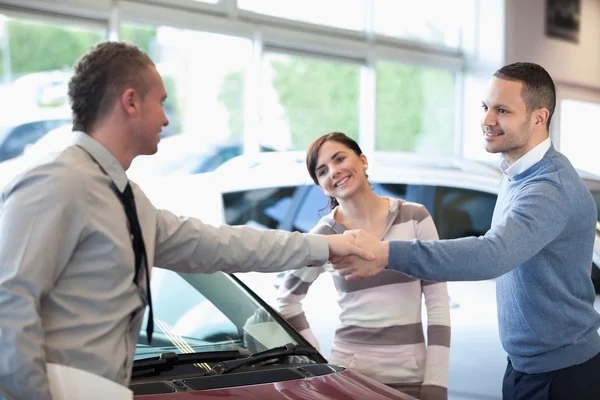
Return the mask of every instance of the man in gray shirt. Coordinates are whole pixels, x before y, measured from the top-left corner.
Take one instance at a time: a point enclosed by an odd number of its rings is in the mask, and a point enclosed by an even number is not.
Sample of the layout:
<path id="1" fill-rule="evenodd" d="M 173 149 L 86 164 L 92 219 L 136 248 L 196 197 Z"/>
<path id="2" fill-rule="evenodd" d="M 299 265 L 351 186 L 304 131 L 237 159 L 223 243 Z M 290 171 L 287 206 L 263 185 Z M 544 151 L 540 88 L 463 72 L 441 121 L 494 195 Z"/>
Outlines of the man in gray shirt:
<path id="1" fill-rule="evenodd" d="M 374 256 L 353 245 L 353 236 L 324 236 L 252 229 L 248 227 L 209 226 L 196 219 L 179 217 L 165 210 L 156 209 L 136 184 L 129 182 L 125 172 L 135 157 L 156 153 L 162 127 L 169 124 L 162 107 L 167 95 L 161 78 L 150 58 L 135 46 L 117 42 L 106 42 L 93 47 L 76 64 L 69 88 L 76 142 L 51 162 L 37 166 L 9 184 L 2 195 L 2 213 L 0 219 L 0 399 L 50 399 L 46 362 L 67 365 L 94 373 L 124 385 L 129 384 L 134 352 L 146 305 L 151 304 L 148 287 L 149 268 L 154 265 L 178 271 L 196 273 L 255 271 L 277 271 L 326 262 L 330 256 L 358 255 L 367 259 Z M 126 205 L 127 194 L 133 194 L 132 205 Z"/>

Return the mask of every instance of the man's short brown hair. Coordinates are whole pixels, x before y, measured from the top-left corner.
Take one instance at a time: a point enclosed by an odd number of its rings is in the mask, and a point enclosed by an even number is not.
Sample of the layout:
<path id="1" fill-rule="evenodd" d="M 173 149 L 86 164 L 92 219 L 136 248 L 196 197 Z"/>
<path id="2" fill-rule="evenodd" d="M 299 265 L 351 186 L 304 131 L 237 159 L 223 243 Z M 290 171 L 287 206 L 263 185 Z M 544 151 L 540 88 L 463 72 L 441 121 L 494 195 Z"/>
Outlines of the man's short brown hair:
<path id="1" fill-rule="evenodd" d="M 114 105 L 117 99 L 126 88 L 133 88 L 143 97 L 148 92 L 148 86 L 145 80 L 148 66 L 154 65 L 148 55 L 134 45 L 121 42 L 103 42 L 89 49 L 75 64 L 73 74 L 68 86 L 68 91 L 73 117 L 73 130 L 88 132 L 94 128 L 98 121 L 105 117 Z"/>
<path id="2" fill-rule="evenodd" d="M 528 113 L 541 108 L 545 108 L 549 110 L 549 115 L 546 126 L 549 130 L 551 119 L 555 110 L 556 98 L 556 92 L 554 83 L 550 75 L 544 68 L 537 64 L 526 62 L 518 62 L 504 66 L 495 72 L 494 77 L 506 80 L 520 82 L 523 84 L 521 92 L 521 97 L 526 105 L 526 109 Z"/>

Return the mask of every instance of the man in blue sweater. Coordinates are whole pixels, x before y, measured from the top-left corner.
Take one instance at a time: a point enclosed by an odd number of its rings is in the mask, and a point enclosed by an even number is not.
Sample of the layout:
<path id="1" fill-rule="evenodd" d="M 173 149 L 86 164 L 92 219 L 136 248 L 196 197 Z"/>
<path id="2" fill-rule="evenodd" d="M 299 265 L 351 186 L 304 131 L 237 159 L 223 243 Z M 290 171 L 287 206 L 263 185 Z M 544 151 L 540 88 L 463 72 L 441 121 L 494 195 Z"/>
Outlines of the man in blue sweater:
<path id="1" fill-rule="evenodd" d="M 382 242 L 362 231 L 347 232 L 356 236 L 357 244 L 374 252 L 378 256 L 374 261 L 366 262 L 350 257 L 334 261 L 334 267 L 349 280 L 372 276 L 387 267 L 418 279 L 433 281 L 469 281 L 496 278 L 498 315 L 501 342 L 509 357 L 503 384 L 503 399 L 527 400 L 546 399 L 600 399 L 600 316 L 593 308 L 595 294 L 590 277 L 597 216 L 596 206 L 590 193 L 567 158 L 554 149 L 549 137 L 549 125 L 555 106 L 555 87 L 549 74 L 540 66 L 532 63 L 515 63 L 502 68 L 494 74 L 482 105 L 483 109 L 482 127 L 486 151 L 503 155 L 501 167 L 504 172 L 490 230 L 484 236 L 436 241 L 398 241 Z"/>

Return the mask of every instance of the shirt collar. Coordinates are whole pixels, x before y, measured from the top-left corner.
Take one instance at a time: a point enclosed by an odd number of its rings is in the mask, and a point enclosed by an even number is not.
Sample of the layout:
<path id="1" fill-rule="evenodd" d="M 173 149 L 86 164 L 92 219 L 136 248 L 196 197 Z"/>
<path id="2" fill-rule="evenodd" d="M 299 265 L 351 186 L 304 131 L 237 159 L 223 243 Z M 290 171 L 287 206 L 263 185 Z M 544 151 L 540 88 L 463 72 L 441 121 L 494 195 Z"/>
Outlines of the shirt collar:
<path id="1" fill-rule="evenodd" d="M 500 164 L 500 167 L 504 174 L 512 178 L 513 177 L 524 172 L 542 159 L 551 146 L 551 140 L 549 137 L 544 140 L 518 159 L 517 161 L 510 166 L 508 166 L 507 161 L 503 159 Z"/>
<path id="2" fill-rule="evenodd" d="M 128 179 L 124 169 L 114 156 L 103 145 L 86 133 L 79 131 L 75 131 L 73 142 L 76 145 L 81 147 L 88 152 L 95 161 L 111 179 L 120 191 L 123 192 L 128 183 Z"/>

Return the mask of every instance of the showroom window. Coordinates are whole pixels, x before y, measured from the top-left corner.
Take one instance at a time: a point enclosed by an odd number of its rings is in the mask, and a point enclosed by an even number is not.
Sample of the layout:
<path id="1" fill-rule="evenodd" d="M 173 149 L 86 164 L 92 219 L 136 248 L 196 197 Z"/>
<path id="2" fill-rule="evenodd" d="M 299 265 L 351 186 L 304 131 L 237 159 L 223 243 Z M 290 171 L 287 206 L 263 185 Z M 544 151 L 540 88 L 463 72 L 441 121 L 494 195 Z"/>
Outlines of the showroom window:
<path id="1" fill-rule="evenodd" d="M 31 144 L 38 140 L 50 130 L 60 125 L 67 124 L 72 120 L 67 95 L 67 86 L 72 73 L 72 66 L 83 53 L 90 47 L 106 38 L 106 26 L 84 22 L 29 18 L 14 18 L 0 13 L 0 107 L 7 112 L 0 113 L 0 161 L 18 156 Z M 62 135 L 65 148 L 70 140 L 70 136 Z M 4 181 L 10 177 L 3 176 L 0 180 Z"/>
<path id="2" fill-rule="evenodd" d="M 167 26 L 154 26 L 126 23 L 121 26 L 120 39 L 134 43 L 147 52 L 156 64 L 165 84 L 168 96 L 165 107 L 169 123 L 166 136 L 182 133 L 200 137 L 207 144 L 213 145 L 217 143 L 242 142 L 244 129 L 244 96 L 245 74 L 252 57 L 252 42 L 248 39 L 231 36 L 186 29 L 180 29 Z M 179 150 L 185 153 L 185 147 Z"/>
<path id="3" fill-rule="evenodd" d="M 237 0 L 239 8 L 259 13 L 294 20 L 339 28 L 354 30 L 363 30 L 365 26 L 365 0 L 305 0 L 301 1 L 295 0 Z"/>
<path id="4" fill-rule="evenodd" d="M 456 48 L 460 46 L 461 28 L 467 9 L 467 0 L 461 0 L 448 1 L 444 0 L 373 0 L 374 29 L 375 33 L 411 41 L 417 41 Z"/>
<path id="5" fill-rule="evenodd" d="M 263 61 L 261 95 L 261 145 L 279 150 L 306 150 L 309 144 L 319 136 L 332 131 L 341 131 L 353 138 L 358 139 L 359 121 L 359 93 L 360 65 L 348 63 L 334 59 L 317 58 L 279 53 L 265 53 Z"/>
<path id="6" fill-rule="evenodd" d="M 454 148 L 455 122 L 455 75 L 448 70 L 388 62 L 378 62 L 376 69 L 377 78 L 376 93 L 376 122 L 375 149 L 381 151 L 404 151 L 440 155 L 452 155 Z"/>
<path id="7" fill-rule="evenodd" d="M 600 147 L 600 140 L 597 130 L 597 116 L 600 115 L 600 103 L 568 99 L 562 99 L 560 103 L 560 151 L 567 156 L 576 167 L 596 174 L 600 174 L 600 166 L 597 161 L 598 157 L 598 150 Z"/>

